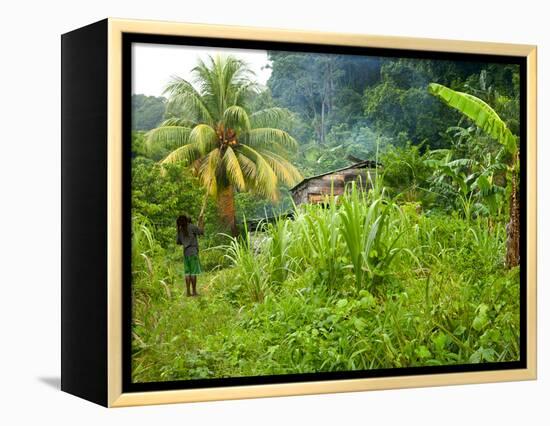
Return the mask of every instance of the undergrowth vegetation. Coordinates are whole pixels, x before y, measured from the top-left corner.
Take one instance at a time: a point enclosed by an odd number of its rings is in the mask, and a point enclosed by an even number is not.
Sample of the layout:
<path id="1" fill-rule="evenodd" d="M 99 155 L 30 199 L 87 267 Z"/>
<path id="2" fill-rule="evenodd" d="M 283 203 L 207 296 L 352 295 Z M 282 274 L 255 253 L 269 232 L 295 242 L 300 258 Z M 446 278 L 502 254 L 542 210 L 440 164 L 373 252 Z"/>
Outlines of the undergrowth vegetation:
<path id="1" fill-rule="evenodd" d="M 172 261 L 155 239 L 154 228 L 144 219 L 135 218 L 133 223 L 134 305 L 134 381 L 190 379 L 455 364 L 517 360 L 519 356 L 519 271 L 504 269 L 505 232 L 503 223 L 487 227 L 487 218 L 467 219 L 456 214 L 421 214 L 418 204 L 407 203 L 399 205 L 380 187 L 366 193 L 352 185 L 343 197 L 328 197 L 323 205 L 303 205 L 296 208 L 294 220 L 280 219 L 263 225 L 263 232 L 244 232 L 238 237 L 225 237 L 226 243 L 213 249 L 224 252 L 226 267 L 214 268 L 200 277 L 202 297 L 193 300 L 183 297 L 181 262 Z"/>

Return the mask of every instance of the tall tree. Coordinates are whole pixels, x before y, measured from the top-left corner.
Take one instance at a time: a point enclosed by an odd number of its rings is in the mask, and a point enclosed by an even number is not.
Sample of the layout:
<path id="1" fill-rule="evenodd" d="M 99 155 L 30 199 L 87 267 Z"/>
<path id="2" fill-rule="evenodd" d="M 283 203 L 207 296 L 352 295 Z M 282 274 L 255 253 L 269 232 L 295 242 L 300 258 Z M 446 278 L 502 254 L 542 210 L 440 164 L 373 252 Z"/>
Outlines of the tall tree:
<path id="1" fill-rule="evenodd" d="M 327 54 L 308 54 L 297 52 L 282 52 L 274 51 L 269 53 L 272 71 L 268 84 L 272 92 L 275 101 L 299 114 L 301 118 L 311 126 L 312 136 L 318 144 L 324 144 L 332 126 L 344 122 L 351 125 L 362 118 L 361 109 L 361 95 L 367 84 L 377 72 L 378 59 L 360 56 Z"/>
<path id="2" fill-rule="evenodd" d="M 507 244 L 506 263 L 510 268 L 519 265 L 520 255 L 520 221 L 519 198 L 519 151 L 517 137 L 509 129 L 506 124 L 490 106 L 479 98 L 469 94 L 455 91 L 438 83 L 432 83 L 427 87 L 430 93 L 440 98 L 444 103 L 460 112 L 471 120 L 486 133 L 501 143 L 510 156 L 511 160 L 508 166 L 511 190 L 510 201 L 510 218 L 507 227 Z"/>
<path id="3" fill-rule="evenodd" d="M 234 191 L 251 191 L 271 200 L 276 200 L 279 196 L 278 183 L 293 185 L 302 178 L 299 172 L 285 157 L 298 146 L 295 139 L 285 131 L 278 127 L 289 118 L 289 112 L 282 108 L 273 107 L 251 113 L 246 106 L 248 96 L 259 89 L 252 79 L 253 73 L 242 60 L 231 56 L 210 57 L 205 61 L 199 60 L 197 65 L 192 71 L 194 78 L 193 82 L 175 76 L 167 86 L 165 92 L 169 97 L 169 110 L 179 112 L 176 116 L 165 121 L 147 134 L 147 144 L 167 144 L 176 148 L 161 161 L 165 163 L 183 162 L 193 168 L 210 195 L 216 198 L 222 223 L 236 235 Z"/>

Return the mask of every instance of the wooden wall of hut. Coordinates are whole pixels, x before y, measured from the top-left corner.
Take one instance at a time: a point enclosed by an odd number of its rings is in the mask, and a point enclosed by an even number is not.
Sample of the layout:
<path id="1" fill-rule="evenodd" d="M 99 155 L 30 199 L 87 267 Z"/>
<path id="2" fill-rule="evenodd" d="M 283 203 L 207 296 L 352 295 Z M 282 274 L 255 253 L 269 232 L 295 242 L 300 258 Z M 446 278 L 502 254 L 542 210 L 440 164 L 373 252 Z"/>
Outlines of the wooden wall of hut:
<path id="1" fill-rule="evenodd" d="M 319 203 L 324 201 L 327 195 L 331 195 L 331 187 L 335 196 L 342 195 L 347 184 L 353 181 L 359 182 L 364 189 L 370 188 L 376 177 L 376 169 L 372 168 L 351 168 L 328 174 L 310 178 L 305 180 L 293 189 L 292 194 L 293 199 L 296 204 L 309 203 Z"/>

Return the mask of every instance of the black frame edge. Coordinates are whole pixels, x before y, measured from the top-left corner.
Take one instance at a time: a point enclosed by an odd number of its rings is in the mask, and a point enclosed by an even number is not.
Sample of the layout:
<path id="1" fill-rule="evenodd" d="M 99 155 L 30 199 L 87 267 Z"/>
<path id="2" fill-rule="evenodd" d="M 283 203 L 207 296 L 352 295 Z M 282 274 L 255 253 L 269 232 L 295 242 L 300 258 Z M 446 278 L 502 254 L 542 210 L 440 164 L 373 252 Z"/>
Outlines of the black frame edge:
<path id="1" fill-rule="evenodd" d="M 105 19 L 61 36 L 61 266 L 61 390 L 104 406 L 108 405 L 107 368 L 107 91 L 108 20 Z"/>

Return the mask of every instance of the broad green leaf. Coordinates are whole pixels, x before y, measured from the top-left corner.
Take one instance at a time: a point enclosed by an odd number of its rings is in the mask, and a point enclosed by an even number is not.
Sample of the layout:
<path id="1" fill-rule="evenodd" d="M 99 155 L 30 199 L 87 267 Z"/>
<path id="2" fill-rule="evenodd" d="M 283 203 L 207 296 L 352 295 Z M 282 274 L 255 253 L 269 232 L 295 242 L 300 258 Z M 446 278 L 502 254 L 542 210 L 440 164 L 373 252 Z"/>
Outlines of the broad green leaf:
<path id="1" fill-rule="evenodd" d="M 341 299 L 336 303 L 336 307 L 338 308 L 342 308 L 344 307 L 348 304 L 348 300 L 346 299 Z"/>
<path id="2" fill-rule="evenodd" d="M 421 345 L 415 350 L 415 354 L 420 358 L 422 359 L 431 358 L 432 356 L 431 352 L 429 350 L 425 345 Z"/>
<path id="3" fill-rule="evenodd" d="M 475 330 L 480 331 L 487 325 L 489 321 L 487 313 L 488 309 L 488 307 L 486 304 L 482 304 L 478 306 L 477 310 L 478 312 L 472 323 L 472 326 Z"/>
<path id="4" fill-rule="evenodd" d="M 472 95 L 466 93 L 455 91 L 445 86 L 435 83 L 430 83 L 428 86 L 429 93 L 440 98 L 444 103 L 457 110 L 473 121 L 476 125 L 503 145 L 509 153 L 515 154 L 517 150 L 517 137 L 511 133 L 506 124 L 490 106 L 482 100 Z"/>

